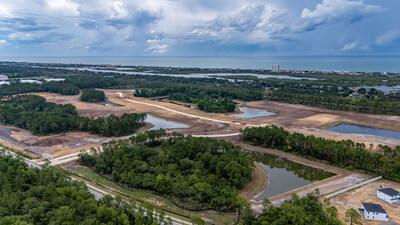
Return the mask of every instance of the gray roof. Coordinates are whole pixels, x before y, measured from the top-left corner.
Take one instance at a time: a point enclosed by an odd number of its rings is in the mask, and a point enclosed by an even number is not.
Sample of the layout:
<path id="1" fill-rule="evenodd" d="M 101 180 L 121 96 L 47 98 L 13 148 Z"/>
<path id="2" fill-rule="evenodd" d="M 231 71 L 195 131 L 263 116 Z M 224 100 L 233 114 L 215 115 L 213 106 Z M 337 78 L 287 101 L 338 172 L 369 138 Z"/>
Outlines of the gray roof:
<path id="1" fill-rule="evenodd" d="M 379 191 L 385 193 L 387 195 L 391 196 L 395 196 L 400 194 L 400 192 L 395 190 L 391 188 L 384 188 L 382 189 L 378 189 Z"/>
<path id="2" fill-rule="evenodd" d="M 362 203 L 362 204 L 367 212 L 371 212 L 384 213 L 386 214 L 386 212 L 380 204 L 368 203 Z"/>
<path id="3" fill-rule="evenodd" d="M 380 225 L 400 225 L 397 223 L 392 221 L 388 221 L 390 222 L 387 222 L 379 224 Z"/>

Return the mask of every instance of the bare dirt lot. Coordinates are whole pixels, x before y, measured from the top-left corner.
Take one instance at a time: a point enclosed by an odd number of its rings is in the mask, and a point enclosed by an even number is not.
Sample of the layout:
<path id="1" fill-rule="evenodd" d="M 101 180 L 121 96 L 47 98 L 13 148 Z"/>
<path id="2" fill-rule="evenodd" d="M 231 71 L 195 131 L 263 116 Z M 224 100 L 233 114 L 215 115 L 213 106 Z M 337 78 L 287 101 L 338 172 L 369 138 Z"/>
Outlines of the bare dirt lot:
<path id="1" fill-rule="evenodd" d="M 380 180 L 354 190 L 341 194 L 330 199 L 331 204 L 338 209 L 339 216 L 343 221 L 345 218 L 345 211 L 351 208 L 357 209 L 361 207 L 361 202 L 380 204 L 384 208 L 388 215 L 390 220 L 395 222 L 400 223 L 400 204 L 389 204 L 382 200 L 376 197 L 376 193 L 377 189 L 390 187 L 400 191 L 400 183 L 398 183 L 386 180 Z M 383 223 L 381 222 L 367 220 L 362 216 L 361 224 L 368 225 L 377 225 Z"/>
<path id="2" fill-rule="evenodd" d="M 336 140 L 351 139 L 356 142 L 365 143 L 367 147 L 372 143 L 375 147 L 380 144 L 392 146 L 400 145 L 400 140 L 371 135 L 349 134 L 343 134 L 325 130 L 327 127 L 343 122 L 347 123 L 386 129 L 396 131 L 400 131 L 400 117 L 398 116 L 377 115 L 363 114 L 351 112 L 337 111 L 301 105 L 290 104 L 268 101 L 255 101 L 246 103 L 247 106 L 266 110 L 273 112 L 277 112 L 278 114 L 270 117 L 266 117 L 265 121 L 283 127 L 292 132 L 298 132 L 307 135 L 313 135 L 319 137 Z"/>
<path id="3" fill-rule="evenodd" d="M 124 90 L 104 90 L 108 102 L 100 103 L 92 103 L 80 102 L 79 96 L 65 96 L 49 93 L 34 93 L 46 98 L 48 101 L 60 104 L 73 104 L 81 116 L 95 117 L 106 116 L 113 114 L 120 116 L 125 113 L 147 113 L 165 119 L 189 125 L 188 129 L 174 129 L 170 131 L 178 131 L 184 134 L 217 136 L 221 135 L 238 134 L 241 128 L 248 126 L 262 126 L 274 124 L 283 127 L 292 132 L 300 132 L 306 135 L 313 135 L 336 140 L 351 138 L 355 141 L 365 143 L 368 147 L 371 142 L 376 146 L 381 143 L 392 146 L 400 145 L 400 140 L 368 135 L 342 134 L 320 129 L 329 125 L 345 121 L 351 123 L 361 124 L 393 130 L 400 130 L 400 117 L 394 116 L 371 115 L 329 110 L 305 106 L 266 101 L 260 101 L 241 103 L 249 107 L 262 109 L 278 113 L 274 116 L 246 119 L 233 117 L 229 114 L 206 113 L 191 107 L 186 107 L 178 104 L 156 101 L 144 98 L 134 98 L 132 92 Z M 3 132 L 0 132 L 0 143 L 13 142 L 14 148 L 22 150 L 26 149 L 37 154 L 47 153 L 56 157 L 72 154 L 83 149 L 100 146 L 111 139 L 83 133 L 71 133 L 42 137 L 35 137 L 28 132 L 17 128 L 3 127 Z M 238 143 L 238 137 L 230 136 L 220 137 Z M 13 133 L 4 131 L 13 128 Z"/>

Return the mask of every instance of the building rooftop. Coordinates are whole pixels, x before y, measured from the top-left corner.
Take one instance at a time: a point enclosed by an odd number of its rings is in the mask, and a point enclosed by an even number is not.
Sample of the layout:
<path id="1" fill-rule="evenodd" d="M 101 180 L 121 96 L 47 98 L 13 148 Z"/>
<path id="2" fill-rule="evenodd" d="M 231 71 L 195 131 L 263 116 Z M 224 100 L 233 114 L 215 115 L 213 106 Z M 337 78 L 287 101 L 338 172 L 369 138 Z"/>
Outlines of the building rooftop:
<path id="1" fill-rule="evenodd" d="M 385 188 L 381 189 L 378 189 L 379 191 L 385 193 L 387 195 L 391 196 L 395 196 L 400 194 L 400 192 L 391 188 Z"/>
<path id="2" fill-rule="evenodd" d="M 386 212 L 381 205 L 372 203 L 362 203 L 363 206 L 367 212 L 371 212 L 384 213 L 386 214 Z"/>
<path id="3" fill-rule="evenodd" d="M 390 222 L 387 222 L 379 224 L 380 225 L 399 225 L 399 224 L 393 221 L 388 221 Z"/>

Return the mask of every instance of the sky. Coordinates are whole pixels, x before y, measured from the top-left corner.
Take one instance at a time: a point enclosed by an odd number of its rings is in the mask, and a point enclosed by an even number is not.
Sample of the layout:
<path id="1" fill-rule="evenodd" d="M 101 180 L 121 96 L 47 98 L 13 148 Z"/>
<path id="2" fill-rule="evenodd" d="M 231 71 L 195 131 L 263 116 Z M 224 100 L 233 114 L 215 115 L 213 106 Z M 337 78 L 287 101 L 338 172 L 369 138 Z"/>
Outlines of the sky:
<path id="1" fill-rule="evenodd" d="M 400 0 L 197 0 L 15 0 L 0 0 L 0 56 L 255 56 L 286 55 L 395 55 L 400 53 L 400 20 L 398 15 L 400 8 Z"/>

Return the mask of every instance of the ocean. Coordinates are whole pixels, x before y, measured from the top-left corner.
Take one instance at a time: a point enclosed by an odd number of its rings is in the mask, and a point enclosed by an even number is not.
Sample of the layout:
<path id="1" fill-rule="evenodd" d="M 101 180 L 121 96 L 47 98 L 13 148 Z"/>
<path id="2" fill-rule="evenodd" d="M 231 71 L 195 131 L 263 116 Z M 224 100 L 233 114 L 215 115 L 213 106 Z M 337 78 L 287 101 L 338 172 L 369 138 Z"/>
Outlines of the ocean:
<path id="1" fill-rule="evenodd" d="M 400 56 L 280 56 L 240 57 L 150 57 L 146 56 L 142 57 L 74 57 L 7 57 L 2 56 L 0 61 L 33 62 L 42 63 L 63 63 L 86 64 L 104 64 L 141 66 L 186 67 L 211 68 L 228 68 L 251 69 L 271 69 L 273 64 L 279 64 L 281 70 L 308 70 L 341 71 L 368 72 L 400 72 Z"/>

